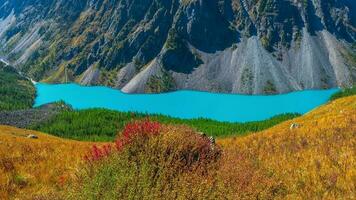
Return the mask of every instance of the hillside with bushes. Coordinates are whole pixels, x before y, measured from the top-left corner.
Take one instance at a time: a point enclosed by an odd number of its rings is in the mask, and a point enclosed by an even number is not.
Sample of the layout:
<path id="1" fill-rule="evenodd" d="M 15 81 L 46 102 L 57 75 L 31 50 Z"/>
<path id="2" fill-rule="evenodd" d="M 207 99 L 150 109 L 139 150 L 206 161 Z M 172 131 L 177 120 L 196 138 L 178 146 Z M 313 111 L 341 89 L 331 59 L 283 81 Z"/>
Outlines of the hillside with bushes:
<path id="1" fill-rule="evenodd" d="M 13 68 L 9 66 L 5 66 L 4 64 L 0 62 L 0 111 L 15 110 L 31 108 L 34 102 L 35 94 L 35 88 L 31 82 L 31 81 L 27 79 L 22 76 Z"/>
<path id="2" fill-rule="evenodd" d="M 356 120 L 356 95 L 333 101 L 301 117 L 284 122 L 267 130 L 240 137 L 225 138 L 216 140 L 186 126 L 168 125 L 146 119 L 126 123 L 115 139 L 109 143 L 94 143 L 71 141 L 50 136 L 37 132 L 0 126 L 0 136 L 5 139 L 5 145 L 0 143 L 0 175 L 0 198 L 17 197 L 35 198 L 82 199 L 153 199 L 185 199 L 189 198 L 200 199 L 352 199 L 355 192 L 356 158 L 355 160 Z M 30 134 L 38 134 L 38 139 L 25 138 Z M 21 154 L 24 159 L 18 159 Z"/>

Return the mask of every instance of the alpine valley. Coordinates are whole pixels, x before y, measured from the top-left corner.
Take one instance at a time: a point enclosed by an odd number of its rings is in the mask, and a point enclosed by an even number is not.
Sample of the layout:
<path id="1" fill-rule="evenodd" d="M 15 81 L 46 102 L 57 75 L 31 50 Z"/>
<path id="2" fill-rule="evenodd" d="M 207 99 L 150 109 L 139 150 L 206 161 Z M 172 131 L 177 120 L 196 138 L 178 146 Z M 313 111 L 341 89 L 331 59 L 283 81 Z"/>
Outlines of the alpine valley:
<path id="1" fill-rule="evenodd" d="M 356 195 L 356 0 L 0 0 L 0 200 L 212 200 L 355 199 Z"/>
<path id="2" fill-rule="evenodd" d="M 350 87 L 356 83 L 356 0 L 26 0 L 0 0 L 0 57 L 3 62 L 8 62 L 27 76 L 37 81 L 53 83 L 76 82 L 85 85 L 104 85 L 119 89 L 127 93 L 157 93 L 183 89 L 187 89 L 227 93 L 256 94 L 275 94 L 307 89 L 322 89 L 340 87 Z"/>

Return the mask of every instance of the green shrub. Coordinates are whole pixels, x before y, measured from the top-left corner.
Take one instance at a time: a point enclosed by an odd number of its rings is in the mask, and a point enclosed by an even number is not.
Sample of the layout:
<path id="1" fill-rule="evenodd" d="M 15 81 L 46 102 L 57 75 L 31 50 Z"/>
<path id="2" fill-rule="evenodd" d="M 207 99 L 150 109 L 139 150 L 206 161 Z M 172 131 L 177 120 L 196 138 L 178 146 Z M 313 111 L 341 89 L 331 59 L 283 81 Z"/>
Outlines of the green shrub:
<path id="1" fill-rule="evenodd" d="M 337 99 L 345 97 L 350 96 L 356 95 L 356 87 L 354 86 L 350 88 L 348 88 L 342 89 L 342 90 L 332 95 L 329 100 L 332 101 L 333 101 Z"/>

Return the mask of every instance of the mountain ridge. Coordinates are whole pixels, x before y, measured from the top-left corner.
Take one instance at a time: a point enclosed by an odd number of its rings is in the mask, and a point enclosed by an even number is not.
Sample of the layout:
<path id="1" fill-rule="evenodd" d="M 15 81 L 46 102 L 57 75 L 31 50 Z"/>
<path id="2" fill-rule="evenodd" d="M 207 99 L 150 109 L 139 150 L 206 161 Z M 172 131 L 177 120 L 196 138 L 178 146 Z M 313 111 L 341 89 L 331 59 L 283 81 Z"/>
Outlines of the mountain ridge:
<path id="1" fill-rule="evenodd" d="M 104 85 L 116 88 L 128 93 L 156 93 L 182 89 L 189 89 L 216 92 L 251 94 L 274 94 L 306 89 L 320 89 L 338 87 L 349 87 L 354 85 L 356 77 L 355 44 L 356 33 L 355 2 L 348 0 L 308 1 L 250 0 L 213 0 L 172 1 L 152 0 L 141 2 L 132 0 L 100 1 L 56 1 L 36 0 L 22 2 L 14 0 L 0 0 L 0 9 L 0 54 L 5 55 L 18 68 L 36 80 L 59 83 L 67 79 L 86 85 Z"/>

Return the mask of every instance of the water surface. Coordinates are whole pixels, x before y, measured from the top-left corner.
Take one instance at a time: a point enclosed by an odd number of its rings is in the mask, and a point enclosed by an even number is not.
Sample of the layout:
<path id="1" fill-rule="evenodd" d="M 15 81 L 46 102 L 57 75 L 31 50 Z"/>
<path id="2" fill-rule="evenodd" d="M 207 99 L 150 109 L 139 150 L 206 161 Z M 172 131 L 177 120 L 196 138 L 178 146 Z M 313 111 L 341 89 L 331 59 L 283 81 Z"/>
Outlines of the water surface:
<path id="1" fill-rule="evenodd" d="M 36 83 L 37 95 L 35 106 L 39 106 L 45 104 L 57 101 L 62 100 L 71 105 L 76 109 L 99 108 L 104 108 L 121 111 L 132 111 L 153 114 L 162 114 L 185 119 L 200 118 L 207 118 L 220 121 L 235 122 L 243 122 L 263 120 L 279 114 L 288 113 L 299 113 L 303 114 L 327 102 L 330 96 L 340 89 L 299 91 L 287 94 L 268 96 L 253 96 L 230 94 L 222 94 L 192 91 L 182 91 L 160 94 L 125 94 L 120 91 L 106 87 L 86 87 L 75 84 L 52 84 Z"/>

